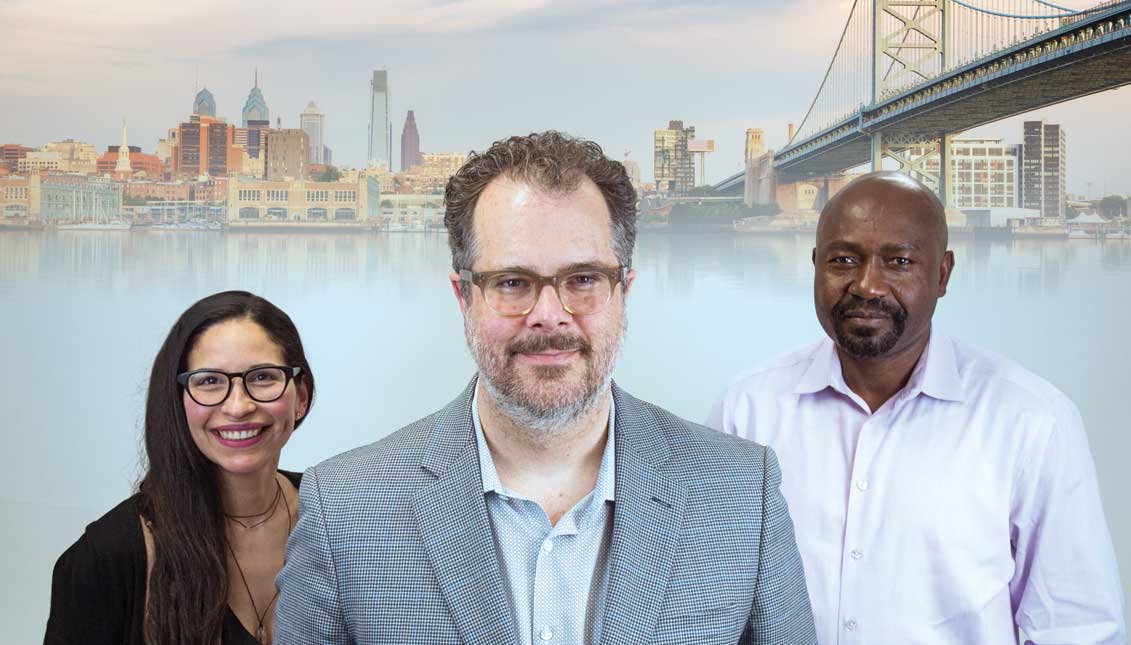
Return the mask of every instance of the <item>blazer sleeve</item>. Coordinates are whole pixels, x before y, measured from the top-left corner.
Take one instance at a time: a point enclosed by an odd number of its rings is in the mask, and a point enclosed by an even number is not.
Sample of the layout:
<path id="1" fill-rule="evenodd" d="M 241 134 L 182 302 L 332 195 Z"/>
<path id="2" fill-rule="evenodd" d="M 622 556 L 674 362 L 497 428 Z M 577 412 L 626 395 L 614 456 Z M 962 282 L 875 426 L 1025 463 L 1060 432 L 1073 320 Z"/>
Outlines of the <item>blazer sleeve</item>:
<path id="1" fill-rule="evenodd" d="M 763 486 L 763 512 L 758 574 L 748 633 L 752 643 L 763 644 L 804 645 L 817 643 L 813 616 L 805 582 L 804 571 L 786 502 L 780 491 L 781 474 L 777 459 L 772 449 L 765 447 Z"/>
<path id="2" fill-rule="evenodd" d="M 286 562 L 276 580 L 279 591 L 276 619 L 276 641 L 281 645 L 306 645 L 312 643 L 331 645 L 346 645 L 351 642 L 342 610 L 337 572 L 332 544 L 328 531 L 316 468 L 310 468 L 302 479 L 299 498 L 299 517 L 296 527 L 288 541 Z"/>

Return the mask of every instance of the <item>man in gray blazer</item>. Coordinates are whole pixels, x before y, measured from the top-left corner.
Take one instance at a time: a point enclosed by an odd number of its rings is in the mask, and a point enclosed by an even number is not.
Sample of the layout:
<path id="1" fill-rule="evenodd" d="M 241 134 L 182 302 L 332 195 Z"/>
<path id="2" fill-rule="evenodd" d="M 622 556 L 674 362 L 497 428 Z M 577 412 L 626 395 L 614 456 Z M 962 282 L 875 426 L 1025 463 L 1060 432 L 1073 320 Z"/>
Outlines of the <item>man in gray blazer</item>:
<path id="1" fill-rule="evenodd" d="M 451 287 L 464 318 L 468 344 L 479 370 L 466 389 L 447 407 L 368 446 L 341 455 L 308 470 L 301 487 L 299 520 L 288 544 L 286 564 L 279 577 L 276 641 L 285 644 L 392 643 L 689 643 L 815 643 L 814 627 L 801 564 L 774 454 L 760 445 L 713 432 L 629 395 L 610 381 L 626 328 L 625 303 L 636 273 L 630 268 L 635 235 L 635 193 L 622 165 L 608 159 L 596 144 L 548 131 L 498 142 L 483 154 L 474 154 L 446 186 L 446 220 L 453 257 Z"/>

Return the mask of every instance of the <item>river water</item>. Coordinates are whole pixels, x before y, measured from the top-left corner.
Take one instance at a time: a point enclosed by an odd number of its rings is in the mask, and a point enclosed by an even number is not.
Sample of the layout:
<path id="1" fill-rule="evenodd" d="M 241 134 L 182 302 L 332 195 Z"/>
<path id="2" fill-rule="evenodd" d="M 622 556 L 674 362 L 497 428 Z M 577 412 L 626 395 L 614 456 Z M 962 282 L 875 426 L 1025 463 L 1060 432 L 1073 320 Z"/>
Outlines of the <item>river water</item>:
<path id="1" fill-rule="evenodd" d="M 444 234 L 411 233 L 350 237 L 345 235 L 136 231 L 128 232 L 0 232 L 0 383 L 6 463 L 0 477 L 0 499 L 6 527 L 0 540 L 0 576 L 9 581 L 0 591 L 0 642 L 41 642 L 53 562 L 89 523 L 129 494 L 138 476 L 139 435 L 148 369 L 173 320 L 193 301 L 212 292 L 239 287 L 265 296 L 289 313 L 298 325 L 318 380 L 318 397 L 310 417 L 283 452 L 283 468 L 301 469 L 347 449 L 373 441 L 449 402 L 473 375 L 458 309 L 447 281 L 450 260 Z M 1009 355 L 1069 393 L 1084 416 L 1127 594 L 1131 597 L 1131 475 L 1123 460 L 1131 450 L 1126 401 L 1131 395 L 1131 241 L 1068 240 L 983 242 L 951 240 L 958 261 L 948 294 L 939 304 L 935 324 L 969 343 Z M 637 281 L 629 301 L 629 333 L 615 377 L 630 392 L 699 422 L 736 371 L 820 337 L 811 297 L 810 236 L 673 235 L 642 232 L 636 250 Z"/>

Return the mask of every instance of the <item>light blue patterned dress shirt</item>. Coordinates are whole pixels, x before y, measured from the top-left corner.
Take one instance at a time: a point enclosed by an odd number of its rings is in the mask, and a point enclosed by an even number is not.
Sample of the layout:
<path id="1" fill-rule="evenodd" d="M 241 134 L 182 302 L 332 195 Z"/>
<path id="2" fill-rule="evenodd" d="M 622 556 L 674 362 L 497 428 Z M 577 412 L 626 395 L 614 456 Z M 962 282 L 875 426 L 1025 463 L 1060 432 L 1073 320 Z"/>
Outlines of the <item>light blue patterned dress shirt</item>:
<path id="1" fill-rule="evenodd" d="M 478 391 L 478 387 L 472 402 L 472 414 L 484 493 L 497 553 L 521 645 L 542 645 L 599 643 L 607 578 L 607 560 L 612 528 L 615 475 L 614 425 L 615 407 L 611 406 L 606 443 L 595 488 L 552 526 L 543 510 L 537 503 L 506 487 L 500 480 L 481 426 L 478 410 Z"/>

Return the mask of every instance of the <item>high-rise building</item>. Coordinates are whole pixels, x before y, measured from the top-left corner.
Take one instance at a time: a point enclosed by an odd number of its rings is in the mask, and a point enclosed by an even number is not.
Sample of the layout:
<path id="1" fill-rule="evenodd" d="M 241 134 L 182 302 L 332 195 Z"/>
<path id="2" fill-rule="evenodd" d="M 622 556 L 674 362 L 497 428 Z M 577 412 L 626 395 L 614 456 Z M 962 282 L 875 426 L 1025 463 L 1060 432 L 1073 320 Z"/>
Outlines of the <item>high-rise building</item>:
<path id="1" fill-rule="evenodd" d="M 1019 197 L 1021 156 L 1021 146 L 1005 144 L 1002 139 L 962 139 L 956 138 L 951 141 L 951 158 L 952 206 L 956 208 L 1014 208 L 1020 205 Z M 912 147 L 908 154 L 917 158 L 926 156 L 925 170 L 937 176 L 939 169 L 939 156 L 935 150 L 924 147 Z"/>
<path id="2" fill-rule="evenodd" d="M 266 139 L 266 179 L 270 181 L 281 181 L 289 179 L 300 180 L 306 177 L 306 169 L 310 155 L 309 149 L 310 143 L 309 137 L 303 129 L 281 129 L 268 131 Z"/>
<path id="3" fill-rule="evenodd" d="M 759 128 L 751 128 L 746 130 L 745 150 L 744 159 L 747 161 L 762 156 L 764 152 L 763 130 Z"/>
<path id="4" fill-rule="evenodd" d="M 319 111 L 312 99 L 307 107 L 300 115 L 300 128 L 307 133 L 309 153 L 308 164 L 324 164 L 324 114 Z"/>
<path id="5" fill-rule="evenodd" d="M 406 119 L 401 138 L 401 145 L 400 149 L 401 157 L 401 163 L 400 168 L 402 172 L 407 172 L 414 166 L 421 165 L 420 140 L 413 110 L 409 110 Z"/>
<path id="6" fill-rule="evenodd" d="M 170 172 L 174 179 L 194 179 L 200 175 L 208 175 L 212 177 L 223 177 L 229 173 L 242 171 L 241 150 L 235 146 L 235 127 L 212 117 L 193 114 L 189 120 L 170 132 L 170 149 L 171 165 Z"/>
<path id="7" fill-rule="evenodd" d="M 249 124 L 253 121 L 260 121 L 269 122 L 269 110 L 262 93 L 258 85 L 257 70 L 255 70 L 254 83 L 253 87 L 250 91 L 242 112 L 242 124 L 243 128 L 250 128 Z"/>
<path id="8" fill-rule="evenodd" d="M 391 136 L 389 116 L 389 90 L 387 74 L 386 70 L 374 70 L 371 82 L 371 101 L 369 127 L 368 162 L 370 166 L 382 166 L 391 170 Z"/>
<path id="9" fill-rule="evenodd" d="M 1066 134 L 1060 125 L 1041 121 L 1024 121 L 1023 133 L 1022 200 L 1024 208 L 1039 210 L 1044 218 L 1064 218 L 1066 207 Z"/>
<path id="10" fill-rule="evenodd" d="M 326 146 L 323 146 L 323 163 L 328 166 L 333 165 L 332 156 L 332 149 Z"/>
<path id="11" fill-rule="evenodd" d="M 211 92 L 207 88 L 203 88 L 196 95 L 194 100 L 192 114 L 200 116 L 216 117 L 216 107 L 215 100 Z"/>
<path id="12" fill-rule="evenodd" d="M 694 160 L 688 149 L 688 141 L 695 138 L 695 126 L 685 128 L 681 120 L 671 120 L 666 129 L 658 129 L 654 131 L 654 172 L 657 192 L 675 195 L 685 195 L 695 184 L 695 175 Z"/>

